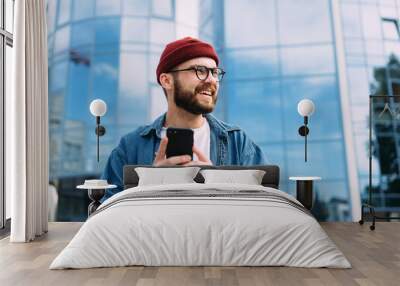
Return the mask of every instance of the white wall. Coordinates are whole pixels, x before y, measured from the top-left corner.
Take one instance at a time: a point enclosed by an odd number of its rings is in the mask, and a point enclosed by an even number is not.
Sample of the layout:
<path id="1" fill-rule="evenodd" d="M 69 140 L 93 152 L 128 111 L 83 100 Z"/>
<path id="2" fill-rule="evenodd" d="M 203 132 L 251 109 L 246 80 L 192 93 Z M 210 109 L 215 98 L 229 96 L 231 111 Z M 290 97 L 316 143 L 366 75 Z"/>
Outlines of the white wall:
<path id="1" fill-rule="evenodd" d="M 14 61 L 12 52 L 15 50 L 7 46 L 6 53 L 6 76 L 5 81 L 6 85 L 5 100 L 5 119 L 6 117 L 5 124 L 6 122 L 5 131 L 5 145 L 8 148 L 15 145 L 13 142 L 10 142 L 10 136 L 7 135 L 13 127 L 10 124 L 10 120 L 6 119 L 11 117 L 8 114 L 12 113 L 10 102 L 12 94 L 12 85 L 11 76 L 13 72 L 13 63 Z M 5 203 L 6 211 L 6 219 L 11 218 L 11 189 L 9 185 L 11 173 L 9 166 L 7 166 L 7 154 L 10 154 L 10 150 L 7 149 L 4 154 L 5 166 L 5 193 L 6 205 Z"/>

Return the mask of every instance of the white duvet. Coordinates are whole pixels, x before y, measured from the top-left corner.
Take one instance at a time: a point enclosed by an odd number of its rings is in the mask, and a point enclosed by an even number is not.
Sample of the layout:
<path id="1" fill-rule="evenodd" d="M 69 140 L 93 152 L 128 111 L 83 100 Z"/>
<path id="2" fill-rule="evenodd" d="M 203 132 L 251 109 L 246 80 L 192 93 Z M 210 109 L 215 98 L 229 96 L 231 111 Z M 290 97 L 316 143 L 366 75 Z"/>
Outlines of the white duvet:
<path id="1" fill-rule="evenodd" d="M 330 239 L 315 219 L 292 197 L 278 190 L 261 186 L 232 184 L 193 184 L 145 186 L 128 189 L 113 196 L 103 203 L 95 214 L 86 221 L 72 240 L 50 265 L 50 269 L 106 267 L 135 265 L 156 266 L 273 266 L 316 267 L 351 268 L 350 264 L 342 253 Z M 173 197 L 146 197 L 147 194 L 163 194 L 177 189 Z M 225 197 L 206 196 L 217 192 L 232 192 Z M 258 197 L 252 196 L 252 191 L 264 192 Z M 199 197 L 190 195 L 190 193 L 205 194 Z"/>

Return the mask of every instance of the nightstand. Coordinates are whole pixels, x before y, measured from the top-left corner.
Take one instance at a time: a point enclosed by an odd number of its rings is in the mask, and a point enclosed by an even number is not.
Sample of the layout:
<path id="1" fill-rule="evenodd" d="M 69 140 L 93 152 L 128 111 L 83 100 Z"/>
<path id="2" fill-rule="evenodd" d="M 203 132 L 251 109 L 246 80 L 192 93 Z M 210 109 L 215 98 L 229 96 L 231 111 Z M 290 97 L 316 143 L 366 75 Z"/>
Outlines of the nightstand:
<path id="1" fill-rule="evenodd" d="M 110 185 L 104 180 L 85 180 L 85 181 L 84 185 L 81 185 L 77 186 L 77 189 L 87 189 L 88 191 L 88 195 L 89 197 L 92 202 L 89 204 L 88 209 L 88 216 L 89 216 L 94 212 L 95 212 L 100 205 L 101 205 L 100 201 L 103 196 L 104 196 L 105 192 L 106 189 L 110 189 L 118 187 L 115 185 Z"/>
<path id="2" fill-rule="evenodd" d="M 289 180 L 296 181 L 296 199 L 303 204 L 306 209 L 311 210 L 313 202 L 313 181 L 320 180 L 321 180 L 321 177 L 317 177 L 313 176 L 315 177 L 289 177 Z"/>

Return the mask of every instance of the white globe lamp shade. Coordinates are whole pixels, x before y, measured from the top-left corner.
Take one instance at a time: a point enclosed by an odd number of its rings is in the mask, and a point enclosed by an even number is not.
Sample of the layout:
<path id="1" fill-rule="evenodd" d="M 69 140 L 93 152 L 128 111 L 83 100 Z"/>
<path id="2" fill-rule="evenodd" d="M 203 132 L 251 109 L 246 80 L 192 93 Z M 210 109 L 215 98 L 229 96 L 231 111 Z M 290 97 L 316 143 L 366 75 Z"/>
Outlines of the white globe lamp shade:
<path id="1" fill-rule="evenodd" d="M 312 101 L 308 99 L 302 99 L 298 104 L 297 109 L 299 114 L 304 117 L 312 115 L 315 109 L 315 105 L 314 105 L 313 101 Z"/>
<path id="2" fill-rule="evenodd" d="M 99 99 L 94 99 L 90 104 L 90 111 L 92 115 L 97 117 L 97 116 L 101 117 L 101 116 L 105 115 L 105 114 L 107 110 L 107 106 L 105 102 L 103 100 Z"/>

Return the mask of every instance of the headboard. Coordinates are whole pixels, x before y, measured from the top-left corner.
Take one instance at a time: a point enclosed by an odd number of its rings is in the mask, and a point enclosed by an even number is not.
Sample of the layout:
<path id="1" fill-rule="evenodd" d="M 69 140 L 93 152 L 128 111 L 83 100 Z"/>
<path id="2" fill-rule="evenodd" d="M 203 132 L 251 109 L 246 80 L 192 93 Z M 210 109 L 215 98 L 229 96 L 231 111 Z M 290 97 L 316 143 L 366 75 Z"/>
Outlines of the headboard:
<path id="1" fill-rule="evenodd" d="M 262 186 L 270 187 L 278 189 L 279 185 L 279 167 L 275 165 L 262 165 L 246 166 L 228 165 L 226 166 L 197 166 L 203 169 L 213 169 L 230 170 L 234 170 L 253 169 L 262 170 L 266 171 L 266 172 L 262 180 Z M 185 167 L 183 166 L 168 166 L 156 167 L 149 165 L 125 165 L 123 169 L 123 179 L 124 189 L 135 187 L 138 185 L 139 178 L 135 170 L 136 167 L 165 168 L 178 167 Z M 194 180 L 199 183 L 204 183 L 204 179 L 199 172 Z"/>

